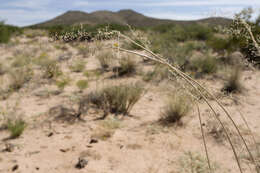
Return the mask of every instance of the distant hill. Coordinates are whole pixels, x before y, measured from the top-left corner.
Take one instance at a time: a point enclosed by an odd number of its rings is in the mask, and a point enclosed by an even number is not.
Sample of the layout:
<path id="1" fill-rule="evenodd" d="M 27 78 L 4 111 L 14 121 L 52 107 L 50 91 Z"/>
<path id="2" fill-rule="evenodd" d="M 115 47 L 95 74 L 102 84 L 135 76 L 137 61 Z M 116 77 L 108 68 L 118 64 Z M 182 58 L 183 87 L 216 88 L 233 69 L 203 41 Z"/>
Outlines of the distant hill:
<path id="1" fill-rule="evenodd" d="M 225 25 L 229 24 L 233 20 L 229 19 L 220 17 L 215 17 L 198 20 L 188 21 L 171 20 L 163 19 L 159 19 L 145 16 L 132 10 L 121 10 L 117 12 L 105 11 L 98 11 L 90 13 L 88 13 L 80 11 L 69 11 L 48 21 L 34 25 L 36 27 L 45 27 L 59 25 L 68 25 L 87 24 L 91 25 L 102 24 L 112 24 L 129 25 L 138 27 L 155 26 L 165 24 L 184 24 L 203 23 L 207 23 L 211 25 L 217 25 L 215 24 Z"/>

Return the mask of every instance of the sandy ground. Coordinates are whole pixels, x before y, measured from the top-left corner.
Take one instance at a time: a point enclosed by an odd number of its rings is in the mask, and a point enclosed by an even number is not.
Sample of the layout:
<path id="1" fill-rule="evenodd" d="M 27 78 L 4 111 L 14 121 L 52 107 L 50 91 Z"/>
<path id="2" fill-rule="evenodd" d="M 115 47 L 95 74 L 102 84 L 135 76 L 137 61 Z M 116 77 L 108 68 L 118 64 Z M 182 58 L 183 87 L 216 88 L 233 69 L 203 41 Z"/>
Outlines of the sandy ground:
<path id="1" fill-rule="evenodd" d="M 97 51 L 85 58 L 78 54 L 76 48 L 66 44 L 64 49 L 55 47 L 56 43 L 49 42 L 46 37 L 30 39 L 23 37 L 18 39 L 20 43 L 14 43 L 0 47 L 0 57 L 1 63 L 7 66 L 11 63 L 16 54 L 26 53 L 33 57 L 37 57 L 43 52 L 47 52 L 49 57 L 55 58 L 64 57 L 69 59 L 60 61 L 62 69 L 73 81 L 61 92 L 55 84 L 44 81 L 39 76 L 35 76 L 30 83 L 25 85 L 19 92 L 15 92 L 6 99 L 0 101 L 1 114 L 10 117 L 22 117 L 28 124 L 23 134 L 17 139 L 8 140 L 9 132 L 5 130 L 0 130 L 0 172 L 5 173 L 9 172 L 28 173 L 38 172 L 43 173 L 49 172 L 54 173 L 144 173 L 173 173 L 192 172 L 191 167 L 201 167 L 200 173 L 206 172 L 203 168 L 207 167 L 204 148 L 199 123 L 198 114 L 195 108 L 183 119 L 183 126 L 163 127 L 157 123 L 164 106 L 165 99 L 169 92 L 169 82 L 163 82 L 159 85 L 149 85 L 149 90 L 138 102 L 131 112 L 131 116 L 118 116 L 110 115 L 104 120 L 95 120 L 103 114 L 96 110 L 91 110 L 82 117 L 85 121 L 76 120 L 72 123 L 55 119 L 58 113 L 49 113 L 51 108 L 61 105 L 68 107 L 75 107 L 75 101 L 79 96 L 109 83 L 115 83 L 140 80 L 140 76 L 116 79 L 107 79 L 106 74 L 97 79 L 93 78 L 89 83 L 89 87 L 82 92 L 75 86 L 76 80 L 85 79 L 82 73 L 71 72 L 67 67 L 77 59 L 82 59 L 87 62 L 85 70 L 92 70 L 99 67 L 96 57 Z M 224 81 L 220 78 L 211 78 L 199 80 L 217 95 L 221 94 L 220 101 L 225 106 L 243 134 L 251 150 L 255 154 L 253 143 L 249 132 L 241 118 L 240 113 L 244 115 L 259 145 L 260 141 L 259 135 L 260 127 L 260 71 L 245 69 L 242 76 L 242 82 L 245 90 L 240 94 L 235 94 L 229 97 L 224 96 L 220 91 Z M 200 107 L 210 159 L 217 172 L 235 173 L 239 172 L 230 146 L 224 136 L 223 131 L 213 118 L 207 105 L 201 101 Z M 253 167 L 248 159 L 242 143 L 231 124 L 220 110 L 219 116 L 229 128 L 229 132 L 236 148 L 244 171 L 249 172 Z M 86 159 L 87 163 L 83 169 L 74 168 L 80 158 Z M 3 75 L 0 80 L 2 87 L 8 82 L 8 76 Z M 144 71 L 149 65 L 141 66 Z M 96 46 L 94 42 L 89 46 Z"/>

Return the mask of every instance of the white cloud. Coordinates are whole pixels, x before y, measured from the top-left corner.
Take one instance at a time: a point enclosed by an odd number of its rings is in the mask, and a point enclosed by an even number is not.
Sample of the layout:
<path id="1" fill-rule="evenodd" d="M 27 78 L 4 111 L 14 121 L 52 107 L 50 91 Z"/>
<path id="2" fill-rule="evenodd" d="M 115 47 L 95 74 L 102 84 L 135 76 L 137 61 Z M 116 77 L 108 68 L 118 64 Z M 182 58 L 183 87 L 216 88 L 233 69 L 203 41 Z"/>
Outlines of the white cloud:
<path id="1" fill-rule="evenodd" d="M 6 23 L 20 26 L 24 26 L 33 24 L 37 23 L 41 21 L 42 22 L 46 20 L 48 20 L 61 14 L 63 12 L 59 11 L 52 11 L 54 12 L 38 10 L 33 12 L 31 11 L 17 9 L 11 10 L 12 9 L 3 10 L 4 9 L 0 10 L 0 15 L 2 18 L 0 19 L 6 20 Z"/>
<path id="2" fill-rule="evenodd" d="M 50 0 L 19 0 L 19 1 L 17 0 L 15 1 L 9 1 L 6 5 L 10 7 L 26 8 L 38 9 L 48 6 L 48 4 L 52 1 Z"/>
<path id="3" fill-rule="evenodd" d="M 193 1 L 187 0 L 183 0 L 185 1 L 174 1 L 176 2 L 170 1 L 153 2 L 149 3 L 142 3 L 143 5 L 152 6 L 208 6 L 213 5 L 211 6 L 218 5 L 235 5 L 252 6 L 260 6 L 260 1 L 258 0 L 249 0 L 251 1 L 243 0 L 197 0 Z"/>
<path id="4" fill-rule="evenodd" d="M 89 6 L 90 3 L 87 1 L 75 1 L 74 3 L 73 1 L 73 6 L 80 7 Z"/>
<path id="5" fill-rule="evenodd" d="M 201 19 L 207 17 L 202 13 L 195 13 L 197 14 L 191 13 L 182 13 L 166 12 L 159 12 L 157 13 L 143 13 L 147 16 L 157 18 L 164 19 L 181 20 L 194 20 Z"/>

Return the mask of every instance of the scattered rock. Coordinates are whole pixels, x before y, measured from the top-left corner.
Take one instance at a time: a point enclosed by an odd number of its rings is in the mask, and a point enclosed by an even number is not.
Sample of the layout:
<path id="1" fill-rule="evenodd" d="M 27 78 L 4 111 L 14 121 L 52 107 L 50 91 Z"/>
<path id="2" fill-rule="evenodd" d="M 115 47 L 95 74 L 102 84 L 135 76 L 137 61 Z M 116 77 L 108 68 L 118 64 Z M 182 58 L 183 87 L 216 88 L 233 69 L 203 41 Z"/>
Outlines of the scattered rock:
<path id="1" fill-rule="evenodd" d="M 10 143 L 6 143 L 5 146 L 5 148 L 1 151 L 6 152 L 13 152 L 14 151 L 15 145 L 14 145 Z"/>
<path id="2" fill-rule="evenodd" d="M 12 169 L 13 172 L 17 170 L 19 168 L 19 164 L 18 166 L 17 164 L 13 166 Z"/>
<path id="3" fill-rule="evenodd" d="M 69 151 L 71 149 L 68 148 L 66 149 L 60 149 L 61 152 L 65 152 L 64 153 Z"/>
<path id="4" fill-rule="evenodd" d="M 46 136 L 50 137 L 54 135 L 53 134 L 55 133 L 51 132 Z"/>
<path id="5" fill-rule="evenodd" d="M 68 60 L 72 57 L 71 54 L 63 54 L 59 56 L 58 59 L 60 61 L 64 61 Z"/>
<path id="6" fill-rule="evenodd" d="M 37 90 L 33 92 L 33 95 L 39 97 L 44 98 L 48 98 L 49 97 L 49 93 L 48 90 L 44 90 L 40 89 L 42 90 Z"/>
<path id="7" fill-rule="evenodd" d="M 78 162 L 75 166 L 75 168 L 79 169 L 83 169 L 88 163 L 88 160 L 87 160 L 83 158 L 79 157 Z"/>
<path id="8" fill-rule="evenodd" d="M 89 143 L 89 144 L 98 143 L 98 139 L 93 138 L 92 137 Z"/>

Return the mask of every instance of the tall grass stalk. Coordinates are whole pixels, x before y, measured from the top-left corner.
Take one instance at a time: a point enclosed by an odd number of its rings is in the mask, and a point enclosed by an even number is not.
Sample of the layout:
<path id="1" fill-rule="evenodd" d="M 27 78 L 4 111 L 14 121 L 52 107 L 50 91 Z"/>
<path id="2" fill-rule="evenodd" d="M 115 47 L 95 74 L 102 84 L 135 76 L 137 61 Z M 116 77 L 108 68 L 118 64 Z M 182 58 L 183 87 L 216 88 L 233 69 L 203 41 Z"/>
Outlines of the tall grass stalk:
<path id="1" fill-rule="evenodd" d="M 168 62 L 167 60 L 151 51 L 143 46 L 137 43 L 133 40 L 125 35 L 118 33 L 120 37 L 121 37 L 135 44 L 140 47 L 151 55 L 152 56 L 145 55 L 141 53 L 134 51 L 124 49 L 116 46 L 115 49 L 126 52 L 138 55 L 154 61 L 163 65 L 168 66 L 169 70 L 178 75 L 185 81 L 193 88 L 194 88 L 206 103 L 214 114 L 214 118 L 219 122 L 223 129 L 223 130 L 227 137 L 229 143 L 231 147 L 237 163 L 240 173 L 243 173 L 242 167 L 240 162 L 238 158 L 237 152 L 229 135 L 226 128 L 223 123 L 218 116 L 216 111 L 211 104 L 203 92 L 204 91 L 211 97 L 224 112 L 225 114 L 232 123 L 238 133 L 238 134 L 243 142 L 249 155 L 255 166 L 256 171 L 259 173 L 259 171 L 255 160 L 251 152 L 248 147 L 247 142 L 246 144 L 245 140 L 233 119 L 224 106 L 219 102 L 217 98 L 213 95 L 204 87 L 198 82 Z"/>

